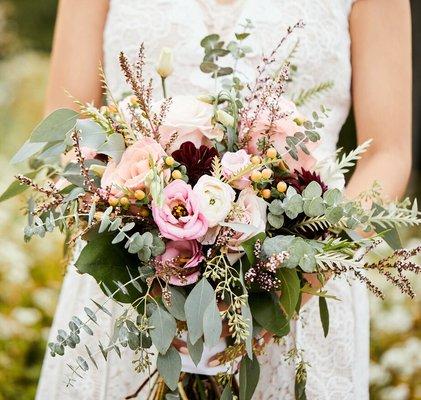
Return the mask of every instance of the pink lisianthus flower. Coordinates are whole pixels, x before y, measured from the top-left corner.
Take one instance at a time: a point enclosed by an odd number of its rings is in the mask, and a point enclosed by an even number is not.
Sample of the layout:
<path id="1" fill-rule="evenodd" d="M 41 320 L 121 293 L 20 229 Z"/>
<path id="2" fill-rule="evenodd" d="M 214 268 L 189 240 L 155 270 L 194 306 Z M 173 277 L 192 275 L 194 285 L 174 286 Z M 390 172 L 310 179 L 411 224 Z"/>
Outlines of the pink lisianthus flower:
<path id="1" fill-rule="evenodd" d="M 180 179 L 172 181 L 163 191 L 164 203 L 162 207 L 154 203 L 152 207 L 153 218 L 163 236 L 174 241 L 185 240 L 192 240 L 202 237 L 206 232 L 208 228 L 208 223 L 204 215 L 200 210 L 200 203 L 197 194 L 193 192 L 192 187 Z"/>
<path id="2" fill-rule="evenodd" d="M 145 137 L 128 147 L 123 154 L 119 164 L 112 160 L 108 164 L 102 177 L 101 184 L 102 188 L 110 188 L 110 191 L 113 196 L 120 197 L 125 194 L 123 188 L 133 191 L 140 189 L 144 189 L 150 184 L 149 179 L 151 171 L 151 160 L 159 166 L 163 163 L 162 159 L 167 155 L 162 147 L 152 138 Z"/>
<path id="3" fill-rule="evenodd" d="M 244 122 L 240 135 L 240 139 L 247 135 L 250 140 L 247 142 L 247 149 L 250 154 L 260 154 L 258 147 L 258 141 L 266 135 L 270 137 L 273 146 L 283 158 L 288 165 L 291 171 L 302 168 L 310 170 L 315 165 L 316 159 L 311 155 L 316 145 L 312 142 L 307 142 L 307 146 L 310 151 L 310 155 L 306 154 L 298 147 L 298 161 L 292 158 L 286 150 L 286 136 L 292 136 L 297 132 L 304 132 L 304 128 L 296 123 L 297 119 L 303 120 L 294 103 L 284 98 L 280 98 L 277 104 L 281 112 L 286 115 L 282 118 L 275 119 L 271 125 L 271 113 L 269 109 L 265 108 L 261 110 L 254 122 L 251 117 Z"/>
<path id="4" fill-rule="evenodd" d="M 250 155 L 243 149 L 233 152 L 226 152 L 223 156 L 221 160 L 222 171 L 225 177 L 229 179 L 236 173 L 245 167 L 250 164 Z M 245 175 L 240 178 L 231 182 L 232 186 L 237 189 L 243 189 L 250 185 L 250 173 Z"/>
<path id="5" fill-rule="evenodd" d="M 204 258 L 201 245 L 195 240 L 186 240 L 184 241 L 171 241 L 166 244 L 166 248 L 164 253 L 156 258 L 156 267 L 158 271 L 164 269 L 168 268 L 170 274 L 174 273 L 174 275 L 169 278 L 169 283 L 173 285 L 180 286 L 189 285 L 194 283 L 198 280 L 200 273 L 198 265 Z"/>

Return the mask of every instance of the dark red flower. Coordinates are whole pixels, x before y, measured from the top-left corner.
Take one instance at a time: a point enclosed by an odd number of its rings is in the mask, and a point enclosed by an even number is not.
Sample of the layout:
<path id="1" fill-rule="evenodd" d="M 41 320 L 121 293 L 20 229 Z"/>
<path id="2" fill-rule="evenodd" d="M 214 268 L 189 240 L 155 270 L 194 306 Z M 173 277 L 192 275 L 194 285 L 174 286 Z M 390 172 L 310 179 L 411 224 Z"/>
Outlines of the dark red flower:
<path id="1" fill-rule="evenodd" d="M 215 148 L 202 145 L 197 149 L 191 141 L 182 144 L 179 149 L 172 153 L 172 157 L 178 162 L 186 167 L 187 171 L 187 175 L 189 178 L 189 184 L 194 185 L 202 175 L 211 175 L 212 169 L 212 162 L 215 156 L 218 156 L 218 152 Z"/>
<path id="2" fill-rule="evenodd" d="M 322 180 L 319 174 L 305 169 L 301 168 L 301 172 L 295 169 L 293 173 L 288 177 L 283 179 L 287 184 L 295 188 L 300 195 L 309 183 L 310 184 L 313 180 L 319 183 L 322 189 L 323 193 L 327 191 L 328 187 Z"/>

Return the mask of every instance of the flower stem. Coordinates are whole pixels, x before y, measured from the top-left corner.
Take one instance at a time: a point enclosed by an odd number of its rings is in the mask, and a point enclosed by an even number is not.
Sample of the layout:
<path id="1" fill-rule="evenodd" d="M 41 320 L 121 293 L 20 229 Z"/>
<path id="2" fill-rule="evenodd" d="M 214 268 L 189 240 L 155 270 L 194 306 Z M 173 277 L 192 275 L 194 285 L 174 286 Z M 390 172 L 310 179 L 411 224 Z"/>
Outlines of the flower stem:
<path id="1" fill-rule="evenodd" d="M 163 93 L 164 98 L 167 98 L 166 84 L 165 81 L 166 78 L 165 77 L 161 77 L 161 81 Z"/>

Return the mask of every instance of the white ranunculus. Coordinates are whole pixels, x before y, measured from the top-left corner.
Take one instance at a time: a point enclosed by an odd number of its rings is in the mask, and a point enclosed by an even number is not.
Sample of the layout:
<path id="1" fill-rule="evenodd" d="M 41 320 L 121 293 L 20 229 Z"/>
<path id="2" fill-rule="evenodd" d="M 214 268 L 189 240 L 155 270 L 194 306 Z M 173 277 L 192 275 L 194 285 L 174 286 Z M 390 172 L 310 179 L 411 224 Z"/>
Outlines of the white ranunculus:
<path id="1" fill-rule="evenodd" d="M 229 185 L 214 177 L 206 175 L 203 175 L 198 181 L 192 190 L 199 196 L 199 208 L 207 220 L 210 228 L 217 226 L 220 222 L 224 221 L 231 209 L 235 196 L 235 192 Z"/>

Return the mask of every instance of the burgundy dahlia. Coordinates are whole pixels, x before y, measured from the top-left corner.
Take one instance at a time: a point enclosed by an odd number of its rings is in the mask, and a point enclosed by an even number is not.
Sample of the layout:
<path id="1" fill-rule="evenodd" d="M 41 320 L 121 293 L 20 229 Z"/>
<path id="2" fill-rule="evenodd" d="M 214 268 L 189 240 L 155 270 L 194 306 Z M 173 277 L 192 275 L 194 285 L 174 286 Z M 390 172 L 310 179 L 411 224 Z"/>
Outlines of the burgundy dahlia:
<path id="1" fill-rule="evenodd" d="M 303 168 L 301 168 L 301 172 L 295 169 L 293 173 L 288 177 L 283 179 L 287 184 L 295 188 L 300 195 L 309 183 L 310 184 L 313 180 L 319 183 L 322 189 L 323 193 L 327 191 L 328 189 L 327 185 L 323 182 L 319 174 L 315 172 L 310 171 Z"/>
<path id="2" fill-rule="evenodd" d="M 202 175 L 211 175 L 212 169 L 212 162 L 215 156 L 218 156 L 218 152 L 215 148 L 202 145 L 198 148 L 190 141 L 182 144 L 179 149 L 172 153 L 172 157 L 178 162 L 186 167 L 190 185 L 194 185 Z"/>

